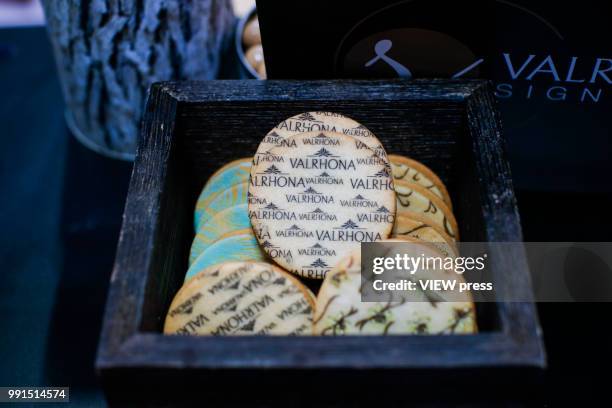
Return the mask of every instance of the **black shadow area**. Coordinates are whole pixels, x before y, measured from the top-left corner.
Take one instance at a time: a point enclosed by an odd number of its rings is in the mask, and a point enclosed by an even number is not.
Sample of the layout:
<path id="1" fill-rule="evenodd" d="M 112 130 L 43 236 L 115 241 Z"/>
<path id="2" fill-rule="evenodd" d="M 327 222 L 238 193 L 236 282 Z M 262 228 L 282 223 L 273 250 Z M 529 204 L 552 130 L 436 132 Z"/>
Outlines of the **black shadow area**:
<path id="1" fill-rule="evenodd" d="M 82 146 L 74 138 L 70 138 L 67 154 L 61 219 L 64 262 L 58 286 L 48 339 L 45 366 L 49 384 L 67 384 L 71 386 L 71 401 L 86 403 L 100 402 L 101 393 L 94 369 L 94 363 L 108 286 L 111 273 L 132 164 L 103 157 Z"/>

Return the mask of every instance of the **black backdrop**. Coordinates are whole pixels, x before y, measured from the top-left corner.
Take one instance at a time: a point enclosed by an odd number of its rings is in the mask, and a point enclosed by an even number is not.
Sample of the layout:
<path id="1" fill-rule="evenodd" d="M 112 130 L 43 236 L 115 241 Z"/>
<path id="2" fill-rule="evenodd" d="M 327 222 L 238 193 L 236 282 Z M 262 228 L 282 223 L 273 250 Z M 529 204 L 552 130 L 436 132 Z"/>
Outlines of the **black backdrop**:
<path id="1" fill-rule="evenodd" d="M 388 54 L 409 67 L 416 68 L 415 76 L 441 76 L 444 72 L 443 66 L 463 52 L 455 48 L 440 48 L 440 44 L 429 44 L 427 37 L 412 33 L 405 36 L 385 34 L 386 30 L 411 28 L 426 29 L 449 36 L 471 50 L 474 61 L 484 59 L 477 69 L 467 74 L 490 78 L 499 86 L 500 103 L 516 185 L 521 188 L 545 191 L 612 191 L 611 173 L 612 133 L 607 121 L 612 108 L 612 26 L 603 3 L 593 0 L 572 3 L 543 0 L 536 2 L 524 0 L 474 0 L 462 1 L 440 0 L 381 0 L 362 2 L 347 0 L 311 0 L 301 3 L 258 0 L 258 8 L 268 76 L 272 78 L 319 78 L 379 76 L 396 76 L 383 62 L 372 66 L 377 69 L 348 68 L 346 62 L 350 50 L 371 35 L 394 38 L 394 46 Z M 600 75 L 590 84 L 598 58 L 608 80 Z M 371 55 L 359 55 L 362 64 L 375 55 L 370 42 L 361 46 L 370 47 Z M 508 54 L 513 72 L 521 74 L 514 80 L 504 54 Z M 542 62 L 540 72 L 530 76 Z M 417 69 L 424 64 L 428 69 Z"/>

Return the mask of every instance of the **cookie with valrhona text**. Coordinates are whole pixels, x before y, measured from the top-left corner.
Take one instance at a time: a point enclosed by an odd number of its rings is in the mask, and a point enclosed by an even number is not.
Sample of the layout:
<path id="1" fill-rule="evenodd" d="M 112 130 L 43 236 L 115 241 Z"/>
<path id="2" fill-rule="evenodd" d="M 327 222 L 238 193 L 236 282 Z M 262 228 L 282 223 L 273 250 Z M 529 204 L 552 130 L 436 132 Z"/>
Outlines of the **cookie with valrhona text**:
<path id="1" fill-rule="evenodd" d="M 419 214 L 414 214 L 409 217 L 404 215 L 396 216 L 395 222 L 391 236 L 400 238 L 405 237 L 409 237 L 416 238 L 423 241 L 431 243 L 437 247 L 446 256 L 459 256 L 459 252 L 454 240 L 438 227 L 428 224 L 429 220 L 425 217 Z"/>
<path id="2" fill-rule="evenodd" d="M 354 120 L 342 114 L 330 112 L 305 112 L 287 119 L 281 122 L 266 135 L 260 144 L 254 157 L 254 163 L 257 163 L 261 157 L 272 148 L 283 145 L 287 143 L 286 138 L 298 134 L 318 131 L 335 132 L 344 134 L 355 138 L 373 150 L 390 167 L 384 147 L 376 136 L 371 131 L 361 124 Z"/>
<path id="3" fill-rule="evenodd" d="M 220 191 L 211 195 L 205 207 L 200 209 L 198 213 L 199 218 L 197 227 L 196 228 L 196 234 L 200 227 L 217 214 L 226 209 L 235 206 L 243 204 L 247 204 L 248 176 L 246 181 L 240 184 L 236 184 L 227 189 Z"/>
<path id="4" fill-rule="evenodd" d="M 215 242 L 206 248 L 194 261 L 189 267 L 185 279 L 187 281 L 204 269 L 216 264 L 233 261 L 266 261 L 267 257 L 260 247 L 252 229 L 245 229 L 238 232 L 228 234 L 228 236 Z"/>
<path id="5" fill-rule="evenodd" d="M 314 307 L 314 301 L 308 289 L 290 274 L 271 264 L 254 262 L 229 262 L 212 266 L 201 271 L 182 287 L 174 298 L 167 314 L 164 327 L 164 334 L 191 335 L 312 335 L 312 315 Z"/>
<path id="6" fill-rule="evenodd" d="M 248 198 L 249 217 L 262 247 L 278 264 L 289 271 L 307 278 L 323 279 L 326 273 L 347 253 L 358 247 L 360 242 L 372 242 L 387 238 L 392 229 L 396 207 L 396 201 L 392 176 L 384 161 L 369 148 L 353 137 L 333 132 L 311 132 L 288 137 L 286 145 L 272 148 L 264 158 L 252 166 Z"/>
<path id="7" fill-rule="evenodd" d="M 215 172 L 209 179 L 202 190 L 198 198 L 196 205 L 194 219 L 194 227 L 196 231 L 200 223 L 200 220 L 211 201 L 217 197 L 216 194 L 231 188 L 232 186 L 243 183 L 248 181 L 252 161 L 252 157 L 235 160 L 226 164 Z"/>
<path id="8" fill-rule="evenodd" d="M 399 155 L 388 155 L 391 164 L 393 176 L 395 180 L 400 180 L 420 184 L 442 199 L 452 211 L 452 203 L 446 187 L 437 175 L 433 171 L 423 164 L 415 160 Z"/>
<path id="9" fill-rule="evenodd" d="M 397 216 L 403 215 L 409 217 L 414 213 L 427 217 L 429 224 L 438 227 L 448 235 L 455 240 L 459 239 L 458 225 L 453 213 L 445 203 L 440 198 L 424 187 L 415 183 L 410 183 L 395 179 L 394 184 L 397 200 Z"/>
<path id="10" fill-rule="evenodd" d="M 207 248 L 215 242 L 219 240 L 222 236 L 231 232 L 251 228 L 250 221 L 248 217 L 248 212 L 247 203 L 235 206 L 226 209 L 220 212 L 199 227 L 191 247 L 189 259 L 190 266 L 200 254 Z"/>
<path id="11" fill-rule="evenodd" d="M 385 302 L 362 302 L 362 292 L 373 285 L 366 280 L 362 284 L 361 269 L 361 253 L 357 249 L 341 261 L 326 277 L 317 296 L 313 323 L 315 335 L 388 335 L 431 334 L 465 334 L 477 332 L 474 304 L 470 292 L 460 295 L 454 294 L 451 301 L 444 300 L 444 295 L 439 292 L 429 293 L 420 290 L 408 291 L 395 291 Z M 398 252 L 407 253 L 413 256 L 442 256 L 435 248 L 417 240 L 385 240 L 411 246 Z M 437 278 L 444 274 L 448 279 L 448 270 L 431 274 Z M 451 272 L 456 275 L 457 280 L 462 281 L 461 276 Z M 380 256 L 391 256 L 386 253 Z"/>

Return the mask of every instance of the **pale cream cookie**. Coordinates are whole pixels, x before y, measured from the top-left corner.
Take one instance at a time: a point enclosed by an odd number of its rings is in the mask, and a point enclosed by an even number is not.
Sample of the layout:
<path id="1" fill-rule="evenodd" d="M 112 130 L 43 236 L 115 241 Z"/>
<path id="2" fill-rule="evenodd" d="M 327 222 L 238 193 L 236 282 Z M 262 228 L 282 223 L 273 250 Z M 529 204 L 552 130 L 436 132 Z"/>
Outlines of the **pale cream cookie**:
<path id="1" fill-rule="evenodd" d="M 389 155 L 394 179 L 409 182 L 416 183 L 421 185 L 428 189 L 443 200 L 451 210 L 452 204 L 449 194 L 445 185 L 433 171 L 423 164 L 415 160 L 399 155 Z"/>
<path id="2" fill-rule="evenodd" d="M 229 262 L 211 266 L 200 272 L 184 285 L 175 296 L 167 314 L 164 326 L 164 334 L 193 335 L 310 335 L 312 331 L 312 317 L 314 302 L 307 288 L 294 277 L 277 267 L 267 263 L 249 262 Z"/>
<path id="3" fill-rule="evenodd" d="M 443 201 L 429 190 L 418 184 L 405 182 L 400 180 L 394 180 L 394 186 L 397 197 L 397 216 L 404 215 L 410 217 L 411 214 L 420 214 L 426 217 L 430 220 L 430 224 L 438 227 L 455 240 L 459 240 L 459 233 L 457 223 L 453 213 Z"/>
<path id="4" fill-rule="evenodd" d="M 362 302 L 362 293 L 368 285 L 362 282 L 361 271 L 361 252 L 357 250 L 339 262 L 335 268 L 328 273 L 317 296 L 314 319 L 314 333 L 318 335 L 359 335 L 422 334 L 465 334 L 477 332 L 474 302 L 469 292 L 462 295 L 453 294 L 452 301 L 446 301 L 438 296 L 445 296 L 437 291 L 432 301 L 432 295 L 423 291 L 409 291 L 396 294 L 387 302 Z M 413 239 L 403 240 L 392 239 L 384 242 L 394 242 L 400 244 L 409 243 L 409 247 L 401 246 L 397 253 L 410 253 L 412 257 L 424 254 L 428 256 L 443 256 L 436 248 Z M 449 278 L 453 271 L 439 270 L 428 276 Z M 459 274 L 451 279 L 464 280 Z M 389 256 L 389 252 L 380 255 Z"/>
<path id="5" fill-rule="evenodd" d="M 452 238 L 438 227 L 430 225 L 428 218 L 421 215 L 417 214 L 409 217 L 404 215 L 396 216 L 394 227 L 392 233 L 392 237 L 413 237 L 433 244 L 447 256 L 458 256 L 459 252 L 455 242 Z"/>
<path id="6" fill-rule="evenodd" d="M 289 271 L 305 277 L 320 279 L 347 253 L 358 247 L 360 242 L 371 242 L 387 238 L 392 229 L 396 207 L 396 201 L 392 177 L 384 161 L 367 146 L 351 136 L 332 132 L 311 132 L 291 136 L 285 139 L 286 144 L 271 149 L 265 157 L 252 166 L 249 190 L 249 217 L 263 249 L 280 265 Z"/>
<path id="7" fill-rule="evenodd" d="M 379 140 L 371 131 L 361 124 L 354 120 L 344 115 L 338 113 L 318 111 L 305 112 L 287 119 L 281 122 L 266 135 L 260 144 L 254 157 L 254 163 L 258 162 L 260 158 L 264 155 L 271 149 L 278 146 L 283 146 L 285 139 L 296 134 L 319 131 L 325 131 L 341 133 L 355 138 L 370 148 L 390 167 L 390 164 L 383 146 Z"/>

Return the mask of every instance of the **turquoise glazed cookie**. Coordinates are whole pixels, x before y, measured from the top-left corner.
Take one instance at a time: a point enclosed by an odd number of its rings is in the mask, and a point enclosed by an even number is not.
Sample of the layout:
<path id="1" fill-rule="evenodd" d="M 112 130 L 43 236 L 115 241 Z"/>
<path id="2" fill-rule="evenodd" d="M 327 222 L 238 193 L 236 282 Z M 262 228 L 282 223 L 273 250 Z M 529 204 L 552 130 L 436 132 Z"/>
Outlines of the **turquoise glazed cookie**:
<path id="1" fill-rule="evenodd" d="M 189 261 L 190 266 L 202 252 L 212 244 L 228 233 L 235 231 L 252 228 L 248 215 L 247 203 L 241 205 L 230 207 L 220 212 L 199 228 L 196 235 L 191 248 Z"/>
<path id="2" fill-rule="evenodd" d="M 201 209 L 198 213 L 200 218 L 197 220 L 196 233 L 199 231 L 202 226 L 219 213 L 231 207 L 243 204 L 247 204 L 248 183 L 237 184 L 225 190 L 217 192 L 211 196 L 207 206 Z"/>
<path id="3" fill-rule="evenodd" d="M 201 271 L 210 266 L 224 262 L 235 261 L 262 261 L 266 260 L 265 254 L 261 250 L 254 234 L 250 233 L 244 233 L 246 234 L 234 235 L 218 241 L 211 245 L 201 253 L 189 268 L 186 275 L 185 282 Z"/>
<path id="4" fill-rule="evenodd" d="M 252 158 L 243 158 L 231 162 L 222 167 L 213 174 L 206 184 L 201 192 L 196 204 L 194 222 L 194 226 L 196 231 L 203 213 L 211 201 L 216 197 L 216 193 L 224 191 L 235 185 L 243 183 L 248 181 L 252 162 Z"/>

